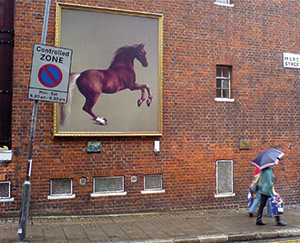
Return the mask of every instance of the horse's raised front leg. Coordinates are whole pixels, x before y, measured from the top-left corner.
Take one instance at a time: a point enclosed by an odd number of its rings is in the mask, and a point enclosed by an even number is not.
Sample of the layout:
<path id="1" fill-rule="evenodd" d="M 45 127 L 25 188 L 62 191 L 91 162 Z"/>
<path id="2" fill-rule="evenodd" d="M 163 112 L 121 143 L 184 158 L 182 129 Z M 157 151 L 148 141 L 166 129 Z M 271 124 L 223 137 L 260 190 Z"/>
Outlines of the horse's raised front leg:
<path id="1" fill-rule="evenodd" d="M 106 118 L 99 116 L 94 113 L 93 113 L 92 109 L 97 101 L 100 95 L 101 94 L 93 94 L 95 95 L 90 95 L 86 97 L 86 100 L 84 105 L 82 109 L 93 117 L 94 120 L 100 125 L 107 125 L 107 121 Z"/>
<path id="2" fill-rule="evenodd" d="M 150 89 L 147 84 L 146 87 L 148 93 L 147 106 L 149 107 L 151 105 L 153 97 L 150 91 Z"/>
<path id="3" fill-rule="evenodd" d="M 150 89 L 148 85 L 140 84 L 136 84 L 128 89 L 133 90 L 141 90 L 141 97 L 137 102 L 139 108 L 143 102 L 144 102 L 146 98 L 145 97 L 145 89 L 146 89 L 148 93 L 147 106 L 149 107 L 151 105 L 153 97 L 151 93 Z"/>
<path id="4" fill-rule="evenodd" d="M 137 100 L 139 101 L 137 101 L 138 106 L 139 108 L 144 101 L 145 99 L 145 89 L 141 89 L 141 98 Z"/>

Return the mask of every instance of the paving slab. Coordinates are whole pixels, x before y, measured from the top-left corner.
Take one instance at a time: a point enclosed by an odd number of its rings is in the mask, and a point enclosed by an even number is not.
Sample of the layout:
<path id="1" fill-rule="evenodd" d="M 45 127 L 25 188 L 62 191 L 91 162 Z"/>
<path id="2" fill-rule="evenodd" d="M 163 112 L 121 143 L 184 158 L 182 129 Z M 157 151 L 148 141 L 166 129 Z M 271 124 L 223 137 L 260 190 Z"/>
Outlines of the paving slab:
<path id="1" fill-rule="evenodd" d="M 49 226 L 47 225 L 43 227 L 42 226 L 44 238 L 46 242 L 67 242 L 67 238 L 63 230 L 61 225 L 51 225 Z M 27 241 L 29 239 L 26 237 Z M 27 236 L 27 232 L 26 235 Z M 28 230 L 27 231 L 28 233 Z"/>
<path id="2" fill-rule="evenodd" d="M 130 238 L 126 232 L 121 229 L 120 225 L 114 224 L 107 224 L 102 226 L 101 226 L 103 230 L 107 235 L 111 243 L 112 242 L 123 242 L 130 241 Z"/>
<path id="3" fill-rule="evenodd" d="M 89 240 L 86 233 L 82 228 L 81 225 L 77 225 L 71 224 L 73 225 L 63 225 L 62 228 L 65 234 L 68 241 L 75 239 L 76 241 L 76 239 L 82 242 L 89 242 Z"/>
<path id="4" fill-rule="evenodd" d="M 135 223 L 121 223 L 120 225 L 121 229 L 125 232 L 127 232 L 127 234 L 133 242 L 134 241 L 141 241 L 149 239 L 149 235 L 143 230 Z"/>
<path id="5" fill-rule="evenodd" d="M 101 224 L 95 223 L 93 224 L 81 224 L 82 228 L 86 234 L 90 242 L 109 242 L 109 240 L 110 240 L 108 236 L 104 231 L 100 225 Z"/>

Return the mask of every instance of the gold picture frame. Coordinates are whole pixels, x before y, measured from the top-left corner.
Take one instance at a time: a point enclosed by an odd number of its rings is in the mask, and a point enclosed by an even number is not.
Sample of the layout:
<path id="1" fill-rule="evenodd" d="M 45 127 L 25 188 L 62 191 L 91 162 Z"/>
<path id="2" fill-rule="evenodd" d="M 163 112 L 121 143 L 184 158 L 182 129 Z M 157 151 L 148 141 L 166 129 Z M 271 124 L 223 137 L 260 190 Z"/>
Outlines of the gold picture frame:
<path id="1" fill-rule="evenodd" d="M 57 3 L 56 14 L 56 32 L 55 41 L 56 46 L 72 49 L 73 53 L 68 98 L 68 104 L 54 104 L 54 136 L 162 136 L 162 38 L 163 16 L 159 14 L 154 14 L 79 5 Z"/>

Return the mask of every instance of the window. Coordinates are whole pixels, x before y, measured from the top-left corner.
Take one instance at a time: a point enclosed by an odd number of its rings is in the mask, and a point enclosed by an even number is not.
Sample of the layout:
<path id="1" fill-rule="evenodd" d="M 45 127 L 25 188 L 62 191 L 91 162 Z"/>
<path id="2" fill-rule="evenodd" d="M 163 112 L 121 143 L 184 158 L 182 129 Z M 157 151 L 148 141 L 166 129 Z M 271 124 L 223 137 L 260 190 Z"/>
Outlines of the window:
<path id="1" fill-rule="evenodd" d="M 152 175 L 145 175 L 144 178 L 144 191 L 143 189 L 142 193 L 154 193 L 165 192 L 165 190 L 163 190 L 162 179 L 162 175 L 160 174 L 154 174 Z"/>
<path id="2" fill-rule="evenodd" d="M 220 5 L 222 5 L 231 7 L 235 6 L 231 3 L 233 1 L 230 0 L 215 0 L 215 4 Z"/>
<path id="3" fill-rule="evenodd" d="M 229 66 L 217 66 L 216 71 L 216 97 L 220 99 L 221 100 L 231 99 L 231 67 Z"/>
<path id="4" fill-rule="evenodd" d="M 233 189 L 233 161 L 231 160 L 220 160 L 216 162 L 216 192 L 215 197 L 234 196 Z"/>
<path id="5" fill-rule="evenodd" d="M 9 181 L 0 181 L 0 201 L 14 200 L 15 199 L 11 198 L 11 182 Z"/>
<path id="6" fill-rule="evenodd" d="M 102 177 L 94 178 L 93 187 L 93 193 L 90 195 L 93 197 L 101 196 L 114 195 L 124 195 L 128 194 L 124 191 L 124 176 L 117 176 L 115 177 Z"/>
<path id="7" fill-rule="evenodd" d="M 230 4 L 230 0 L 217 0 L 214 2 L 226 4 Z"/>
<path id="8" fill-rule="evenodd" d="M 74 196 L 73 191 L 72 179 L 53 179 L 51 180 L 50 181 L 50 196 L 48 196 L 48 199 L 60 199 L 75 198 L 75 194 Z"/>

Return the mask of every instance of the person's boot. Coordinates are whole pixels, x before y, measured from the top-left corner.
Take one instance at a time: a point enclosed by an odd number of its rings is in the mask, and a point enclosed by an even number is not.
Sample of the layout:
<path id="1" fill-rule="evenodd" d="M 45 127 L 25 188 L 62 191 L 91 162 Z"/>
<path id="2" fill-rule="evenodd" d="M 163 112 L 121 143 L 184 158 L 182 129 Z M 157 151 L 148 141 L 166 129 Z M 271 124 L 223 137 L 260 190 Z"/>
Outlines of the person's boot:
<path id="1" fill-rule="evenodd" d="M 275 216 L 276 221 L 276 225 L 279 226 L 285 226 L 288 224 L 286 222 L 282 221 L 281 222 L 280 216 Z"/>
<path id="2" fill-rule="evenodd" d="M 263 226 L 261 225 L 266 225 L 266 224 L 262 222 L 262 214 L 258 214 L 257 216 L 256 225 Z"/>

